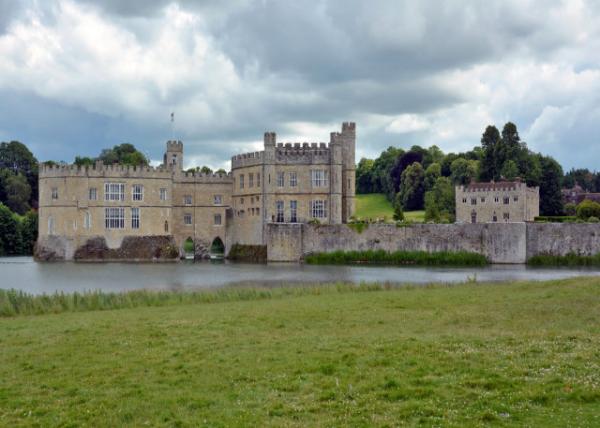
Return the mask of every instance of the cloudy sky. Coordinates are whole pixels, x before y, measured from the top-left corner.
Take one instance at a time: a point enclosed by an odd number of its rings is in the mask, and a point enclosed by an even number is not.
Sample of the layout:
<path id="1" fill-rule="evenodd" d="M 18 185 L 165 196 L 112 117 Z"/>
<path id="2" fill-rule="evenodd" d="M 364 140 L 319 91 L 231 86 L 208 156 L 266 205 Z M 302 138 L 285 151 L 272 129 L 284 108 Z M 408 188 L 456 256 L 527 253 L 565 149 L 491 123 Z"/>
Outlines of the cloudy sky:
<path id="1" fill-rule="evenodd" d="M 0 141 L 19 140 L 29 145 L 40 160 L 72 160 L 76 154 L 94 156 L 103 148 L 130 141 L 153 159 L 161 159 L 165 141 L 171 137 L 170 112 L 175 111 L 175 136 L 185 142 L 186 166 L 207 164 L 213 167 L 228 167 L 229 156 L 261 147 L 262 135 L 265 130 L 277 131 L 279 141 L 327 141 L 329 132 L 339 129 L 341 121 L 357 121 L 359 156 L 374 157 L 387 146 L 438 145 L 446 152 L 466 150 L 477 144 L 486 125 L 514 121 L 531 149 L 555 156 L 567 169 L 577 166 L 600 169 L 600 1 L 505 0 L 491 1 L 332 0 L 312 1 L 257 0 L 194 0 L 175 2 L 167 0 L 0 0 Z"/>

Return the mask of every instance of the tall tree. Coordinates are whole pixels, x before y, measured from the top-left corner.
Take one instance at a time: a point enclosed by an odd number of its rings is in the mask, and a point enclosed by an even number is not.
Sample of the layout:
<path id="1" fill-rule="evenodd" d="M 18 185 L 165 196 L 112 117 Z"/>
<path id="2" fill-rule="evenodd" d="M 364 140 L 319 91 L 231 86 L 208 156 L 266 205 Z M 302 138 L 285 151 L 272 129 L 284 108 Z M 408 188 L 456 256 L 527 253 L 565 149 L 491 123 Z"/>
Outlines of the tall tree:
<path id="1" fill-rule="evenodd" d="M 18 222 L 15 216 L 8 207 L 0 203 L 0 237 L 2 245 L 0 248 L 0 255 L 16 255 L 21 254 L 22 249 L 21 246 L 21 238 L 19 232 L 19 227 Z"/>
<path id="2" fill-rule="evenodd" d="M 25 214 L 30 208 L 31 188 L 26 179 L 21 173 L 15 175 L 11 174 L 6 181 L 5 185 L 6 197 L 6 206 L 18 214 Z"/>
<path id="3" fill-rule="evenodd" d="M 501 170 L 501 176 L 507 180 L 513 180 L 517 177 L 519 176 L 519 170 L 516 162 L 512 160 L 506 160 Z"/>
<path id="4" fill-rule="evenodd" d="M 394 194 L 400 191 L 401 182 L 404 170 L 415 163 L 421 164 L 423 159 L 423 152 L 420 150 L 416 150 L 414 151 L 412 150 L 402 154 L 396 159 L 394 166 L 391 171 L 391 177 L 393 184 L 393 190 Z M 392 195 L 388 195 L 390 200 Z M 413 149 L 414 149 L 419 146 L 414 146 Z"/>
<path id="5" fill-rule="evenodd" d="M 469 184 L 469 183 L 477 178 L 479 174 L 479 162 L 472 160 L 467 160 L 463 158 L 459 158 L 454 160 L 451 165 L 452 181 L 454 184 L 463 185 Z"/>
<path id="6" fill-rule="evenodd" d="M 435 184 L 438 178 L 441 177 L 441 165 L 438 163 L 432 163 L 425 171 L 425 191 L 431 190 Z"/>
<path id="7" fill-rule="evenodd" d="M 563 171 L 560 165 L 553 158 L 542 156 L 540 158 L 541 171 L 542 170 L 540 189 L 540 215 L 561 215 L 564 210 L 563 201 L 561 191 L 561 182 L 563 175 Z"/>
<path id="8" fill-rule="evenodd" d="M 424 171 L 422 165 L 418 162 L 414 162 L 405 169 L 402 174 L 401 184 L 399 192 L 402 203 L 405 210 L 418 210 L 423 208 L 424 202 Z"/>
<path id="9" fill-rule="evenodd" d="M 37 207 L 38 181 L 38 161 L 29 149 L 23 143 L 16 141 L 7 142 L 0 143 L 0 170 L 4 169 L 10 171 L 14 174 L 22 174 L 26 179 L 31 191 L 28 203 L 32 206 Z"/>
<path id="10" fill-rule="evenodd" d="M 390 171 L 394 166 L 397 158 L 405 152 L 401 149 L 390 146 L 376 159 L 375 158 L 372 171 L 373 183 L 373 189 L 374 193 L 384 193 L 392 201 L 395 194 L 394 186 L 391 177 Z"/>
<path id="11" fill-rule="evenodd" d="M 372 174 L 374 162 L 373 160 L 365 158 L 361 158 L 356 168 L 356 192 L 360 194 L 373 193 L 373 179 Z"/>
<path id="12" fill-rule="evenodd" d="M 499 175 L 498 167 L 496 159 L 496 153 L 500 140 L 500 134 L 498 130 L 495 126 L 489 125 L 486 128 L 481 138 L 481 145 L 483 150 L 483 154 L 481 164 L 480 177 L 482 181 L 490 181 L 496 179 Z"/>
<path id="13" fill-rule="evenodd" d="M 441 177 L 437 179 L 435 184 L 432 189 L 425 194 L 425 220 L 430 221 L 438 222 L 442 219 L 449 222 L 454 220 L 455 212 L 455 188 L 447 177 Z"/>

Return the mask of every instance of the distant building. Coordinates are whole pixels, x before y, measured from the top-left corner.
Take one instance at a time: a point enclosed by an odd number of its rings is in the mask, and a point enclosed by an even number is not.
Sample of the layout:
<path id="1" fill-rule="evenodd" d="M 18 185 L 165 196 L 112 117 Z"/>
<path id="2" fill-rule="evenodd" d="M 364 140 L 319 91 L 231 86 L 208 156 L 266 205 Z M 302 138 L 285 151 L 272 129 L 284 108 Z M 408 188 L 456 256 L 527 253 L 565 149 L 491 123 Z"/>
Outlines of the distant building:
<path id="1" fill-rule="evenodd" d="M 539 187 L 529 187 L 519 180 L 511 181 L 472 183 L 467 186 L 456 186 L 456 223 L 469 223 L 522 222 L 533 221 L 539 214 Z"/>
<path id="2" fill-rule="evenodd" d="M 577 205 L 586 199 L 594 201 L 600 203 L 600 193 L 593 193 L 585 191 L 582 187 L 576 184 L 573 188 L 569 189 L 562 189 L 562 195 L 564 203 L 571 203 Z"/>

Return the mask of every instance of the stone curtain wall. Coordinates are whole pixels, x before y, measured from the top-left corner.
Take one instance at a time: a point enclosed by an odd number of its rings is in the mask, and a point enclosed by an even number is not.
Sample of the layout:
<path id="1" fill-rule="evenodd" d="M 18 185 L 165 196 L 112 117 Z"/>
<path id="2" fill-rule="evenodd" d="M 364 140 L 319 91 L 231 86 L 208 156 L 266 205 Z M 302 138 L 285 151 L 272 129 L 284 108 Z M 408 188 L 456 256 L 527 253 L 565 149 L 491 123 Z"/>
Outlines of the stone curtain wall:
<path id="1" fill-rule="evenodd" d="M 600 252 L 600 224 L 545 224 L 523 223 L 491 224 L 451 224 L 447 225 L 429 224 L 400 227 L 393 225 L 370 225 L 360 233 L 346 225 L 270 224 L 266 226 L 266 232 L 269 261 L 298 261 L 306 254 L 314 252 L 329 252 L 337 250 L 359 250 L 380 249 L 388 251 L 407 250 L 417 250 L 433 252 L 442 251 L 469 251 L 485 255 L 493 264 L 525 263 L 529 257 L 541 254 L 563 255 L 572 252 L 584 255 L 592 255 Z"/>

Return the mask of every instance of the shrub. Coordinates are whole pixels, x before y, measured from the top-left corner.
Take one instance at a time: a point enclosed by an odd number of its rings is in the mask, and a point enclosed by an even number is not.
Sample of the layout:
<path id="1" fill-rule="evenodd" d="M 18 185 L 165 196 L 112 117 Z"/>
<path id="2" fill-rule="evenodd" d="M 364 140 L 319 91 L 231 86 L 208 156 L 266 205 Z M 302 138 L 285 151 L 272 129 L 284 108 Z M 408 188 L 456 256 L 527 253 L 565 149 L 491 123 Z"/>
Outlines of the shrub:
<path id="1" fill-rule="evenodd" d="M 577 205 L 573 203 L 567 203 L 564 208 L 565 214 L 568 216 L 575 216 L 577 212 Z"/>
<path id="2" fill-rule="evenodd" d="M 592 216 L 587 219 L 587 221 L 590 223 L 599 223 L 600 221 L 600 219 L 598 217 Z"/>
<path id="3" fill-rule="evenodd" d="M 576 211 L 578 219 L 586 220 L 591 217 L 596 217 L 600 218 L 600 204 L 596 202 L 586 199 L 579 204 Z"/>

